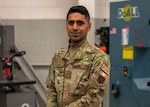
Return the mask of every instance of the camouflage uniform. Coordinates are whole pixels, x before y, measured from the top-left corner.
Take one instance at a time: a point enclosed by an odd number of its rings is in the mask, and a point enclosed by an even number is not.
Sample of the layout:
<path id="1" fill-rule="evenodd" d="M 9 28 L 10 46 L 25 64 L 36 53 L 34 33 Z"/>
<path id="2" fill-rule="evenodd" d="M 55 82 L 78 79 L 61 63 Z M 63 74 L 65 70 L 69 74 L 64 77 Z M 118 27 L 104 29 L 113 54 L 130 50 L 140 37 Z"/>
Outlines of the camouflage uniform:
<path id="1" fill-rule="evenodd" d="M 104 94 L 108 84 L 110 71 L 110 64 L 108 56 L 102 51 L 98 48 L 92 45 L 86 40 L 79 49 L 73 58 L 69 55 L 68 49 L 69 47 L 64 48 L 55 53 L 55 54 L 53 58 L 51 66 L 50 64 L 49 74 L 47 80 L 47 107 L 101 107 L 103 100 Z"/>

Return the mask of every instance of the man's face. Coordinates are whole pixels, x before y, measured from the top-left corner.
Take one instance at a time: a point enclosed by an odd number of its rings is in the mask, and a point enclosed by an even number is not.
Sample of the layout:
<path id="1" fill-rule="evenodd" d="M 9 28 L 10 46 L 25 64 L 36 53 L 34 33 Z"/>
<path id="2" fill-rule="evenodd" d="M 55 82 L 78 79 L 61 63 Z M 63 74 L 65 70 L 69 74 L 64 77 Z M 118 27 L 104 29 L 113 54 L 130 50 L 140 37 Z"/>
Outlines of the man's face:
<path id="1" fill-rule="evenodd" d="M 76 42 L 84 40 L 86 38 L 87 34 L 91 27 L 91 23 L 89 22 L 88 18 L 87 18 L 83 15 L 77 12 L 73 13 L 71 13 L 68 17 L 67 21 L 66 22 L 66 26 L 68 35 L 70 38 L 71 42 Z"/>

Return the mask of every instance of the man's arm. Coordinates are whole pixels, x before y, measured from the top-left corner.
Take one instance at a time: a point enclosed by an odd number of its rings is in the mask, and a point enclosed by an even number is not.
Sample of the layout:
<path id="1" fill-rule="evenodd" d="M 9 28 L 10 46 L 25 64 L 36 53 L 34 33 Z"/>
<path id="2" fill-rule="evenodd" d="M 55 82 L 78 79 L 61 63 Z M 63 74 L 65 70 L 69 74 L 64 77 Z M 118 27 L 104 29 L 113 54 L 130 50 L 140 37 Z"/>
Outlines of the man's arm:
<path id="1" fill-rule="evenodd" d="M 54 83 L 54 75 L 52 63 L 49 70 L 49 73 L 46 84 L 47 84 L 47 94 L 46 92 L 47 98 L 47 106 L 45 107 L 57 107 L 57 95 Z"/>

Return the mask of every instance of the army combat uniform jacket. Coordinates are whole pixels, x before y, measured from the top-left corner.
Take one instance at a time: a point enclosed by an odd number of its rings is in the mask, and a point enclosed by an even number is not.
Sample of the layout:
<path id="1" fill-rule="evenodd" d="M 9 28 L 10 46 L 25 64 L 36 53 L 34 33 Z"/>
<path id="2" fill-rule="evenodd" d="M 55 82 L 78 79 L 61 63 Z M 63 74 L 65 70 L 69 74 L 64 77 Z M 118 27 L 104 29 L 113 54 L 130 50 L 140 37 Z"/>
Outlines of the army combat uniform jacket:
<path id="1" fill-rule="evenodd" d="M 49 73 L 47 80 L 47 107 L 101 107 L 103 100 L 104 94 L 108 84 L 110 71 L 110 65 L 109 58 L 106 53 L 105 53 L 98 48 L 92 45 L 86 40 L 79 49 L 75 55 L 74 59 L 70 57 L 68 51 L 69 46 L 60 50 L 56 52 L 52 60 L 52 62 L 50 66 Z"/>

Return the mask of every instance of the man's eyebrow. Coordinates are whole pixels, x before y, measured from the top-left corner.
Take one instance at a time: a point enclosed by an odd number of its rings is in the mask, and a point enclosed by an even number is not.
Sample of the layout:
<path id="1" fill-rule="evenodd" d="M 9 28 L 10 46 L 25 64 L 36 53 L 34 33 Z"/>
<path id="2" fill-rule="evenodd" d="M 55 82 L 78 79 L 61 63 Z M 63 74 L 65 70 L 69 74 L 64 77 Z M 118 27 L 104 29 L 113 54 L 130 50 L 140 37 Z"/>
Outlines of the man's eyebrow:
<path id="1" fill-rule="evenodd" d="M 82 20 L 77 20 L 77 22 L 85 22 Z"/>
<path id="2" fill-rule="evenodd" d="M 85 22 L 82 20 L 69 20 L 67 21 L 79 22 Z"/>

